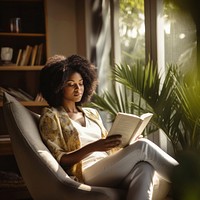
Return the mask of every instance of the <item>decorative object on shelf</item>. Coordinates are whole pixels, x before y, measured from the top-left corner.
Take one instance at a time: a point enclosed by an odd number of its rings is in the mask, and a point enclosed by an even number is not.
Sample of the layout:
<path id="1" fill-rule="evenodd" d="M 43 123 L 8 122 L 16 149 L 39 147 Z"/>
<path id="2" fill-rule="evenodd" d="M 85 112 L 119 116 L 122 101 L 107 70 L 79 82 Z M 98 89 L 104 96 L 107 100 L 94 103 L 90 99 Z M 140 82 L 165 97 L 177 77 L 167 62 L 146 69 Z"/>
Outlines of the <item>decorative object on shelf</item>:
<path id="1" fill-rule="evenodd" d="M 10 21 L 10 30 L 11 32 L 20 33 L 21 31 L 21 18 L 17 17 L 18 18 L 11 18 Z"/>
<path id="2" fill-rule="evenodd" d="M 46 60 L 47 54 L 46 20 L 46 5 L 44 0 L 6 0 L 0 0 L 0 55 L 2 46 L 3 47 L 8 47 L 13 49 L 12 60 L 8 62 L 3 61 L 0 56 L 0 137 L 5 138 L 8 134 L 2 109 L 3 105 L 2 98 L 2 92 L 5 91 L 18 99 L 26 107 L 39 114 L 44 106 L 48 105 L 46 102 L 42 101 L 35 100 L 38 93 L 38 86 L 40 70 L 41 70 Z M 12 154 L 10 143 L 8 141 L 4 141 L 2 145 L 4 149 L 0 151 L 1 155 L 8 155 Z M 3 200 L 1 194 L 0 192 L 0 199 Z M 8 199 L 14 199 L 13 197 Z"/>
<path id="3" fill-rule="evenodd" d="M 10 47 L 2 47 L 1 50 L 1 59 L 2 65 L 10 65 L 11 64 L 12 66 L 12 62 L 11 62 L 13 55 L 13 49 Z"/>

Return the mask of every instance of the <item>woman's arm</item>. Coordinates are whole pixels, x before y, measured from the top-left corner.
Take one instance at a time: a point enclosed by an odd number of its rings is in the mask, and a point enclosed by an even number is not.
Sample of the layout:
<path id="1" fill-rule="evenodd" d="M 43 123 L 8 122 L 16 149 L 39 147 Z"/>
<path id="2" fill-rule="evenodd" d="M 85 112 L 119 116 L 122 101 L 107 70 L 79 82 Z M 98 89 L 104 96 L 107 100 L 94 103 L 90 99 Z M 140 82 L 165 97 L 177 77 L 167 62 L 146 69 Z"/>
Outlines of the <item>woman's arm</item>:
<path id="1" fill-rule="evenodd" d="M 75 151 L 71 152 L 70 152 L 67 154 L 62 155 L 60 162 L 61 166 L 66 168 L 68 169 L 88 156 L 92 153 L 96 151 L 108 151 L 112 149 L 113 148 L 118 147 L 121 143 L 121 136 L 119 135 L 115 135 L 102 139 L 101 139 L 87 145 Z"/>
<path id="2" fill-rule="evenodd" d="M 61 165 L 63 168 L 68 169 L 72 167 L 74 165 L 78 163 L 83 159 L 88 156 L 92 153 L 96 151 L 108 151 L 113 148 L 118 146 L 121 142 L 121 136 L 111 136 L 104 139 L 101 139 L 87 145 L 81 148 L 78 147 L 80 147 L 77 142 L 77 145 L 75 141 L 79 139 L 75 137 L 71 140 L 74 141 L 74 146 L 69 148 L 72 150 L 66 149 L 67 141 L 65 145 L 64 146 L 64 142 L 62 139 L 64 138 L 63 133 L 63 129 L 62 131 L 60 122 L 61 123 L 59 119 L 56 114 L 56 112 L 54 112 L 50 109 L 46 109 L 46 110 L 45 114 L 41 117 L 40 122 L 40 130 L 43 140 L 53 155 Z M 66 116 L 62 119 L 66 119 L 62 123 L 66 124 L 70 123 L 67 120 Z M 65 130 L 73 131 L 73 127 L 69 127 Z"/>

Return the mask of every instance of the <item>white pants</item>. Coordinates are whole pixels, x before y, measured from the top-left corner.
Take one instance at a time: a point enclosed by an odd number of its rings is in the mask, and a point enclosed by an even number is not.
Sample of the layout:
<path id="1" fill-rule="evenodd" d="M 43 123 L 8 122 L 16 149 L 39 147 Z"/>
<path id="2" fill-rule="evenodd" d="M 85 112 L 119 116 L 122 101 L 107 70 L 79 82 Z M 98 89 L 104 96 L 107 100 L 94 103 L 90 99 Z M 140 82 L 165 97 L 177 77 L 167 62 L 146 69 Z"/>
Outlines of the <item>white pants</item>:
<path id="1" fill-rule="evenodd" d="M 154 173 L 155 171 L 162 177 L 166 180 L 170 182 L 170 173 L 174 166 L 178 165 L 177 161 L 170 156 L 152 142 L 146 139 L 139 139 L 134 143 L 119 151 L 114 154 L 107 157 L 101 160 L 85 170 L 84 169 L 83 175 L 86 183 L 91 185 L 102 186 L 107 186 L 116 187 L 120 185 L 127 188 L 128 192 L 127 199 L 131 199 L 142 200 L 151 199 L 152 195 L 152 186 Z"/>

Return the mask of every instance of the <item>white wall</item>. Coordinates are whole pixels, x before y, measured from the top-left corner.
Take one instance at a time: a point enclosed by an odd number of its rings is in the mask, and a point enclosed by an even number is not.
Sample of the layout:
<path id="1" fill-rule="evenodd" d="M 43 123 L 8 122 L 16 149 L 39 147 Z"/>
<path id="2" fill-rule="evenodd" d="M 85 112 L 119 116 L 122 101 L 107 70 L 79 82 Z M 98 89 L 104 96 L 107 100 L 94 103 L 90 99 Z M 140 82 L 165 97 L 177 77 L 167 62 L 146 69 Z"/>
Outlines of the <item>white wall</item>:
<path id="1" fill-rule="evenodd" d="M 46 0 L 46 21 L 47 43 L 47 57 L 51 56 L 55 54 L 62 54 L 67 56 L 72 54 L 77 53 L 77 48 L 76 27 L 76 9 L 75 2 L 77 1 L 71 0 Z"/>

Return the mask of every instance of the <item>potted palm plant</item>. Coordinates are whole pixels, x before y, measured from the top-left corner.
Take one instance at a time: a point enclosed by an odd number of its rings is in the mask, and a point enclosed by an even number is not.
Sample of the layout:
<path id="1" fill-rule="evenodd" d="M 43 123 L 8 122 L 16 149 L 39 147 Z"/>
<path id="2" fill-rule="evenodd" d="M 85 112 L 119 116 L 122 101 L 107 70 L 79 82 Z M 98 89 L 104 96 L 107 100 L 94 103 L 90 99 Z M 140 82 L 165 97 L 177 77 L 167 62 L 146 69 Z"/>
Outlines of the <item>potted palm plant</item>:
<path id="1" fill-rule="evenodd" d="M 146 65 L 142 65 L 138 62 L 131 65 L 116 64 L 112 72 L 113 87 L 113 91 L 104 91 L 101 95 L 95 94 L 91 105 L 99 109 L 106 111 L 110 114 L 110 119 L 113 120 L 118 112 L 125 112 L 140 115 L 146 112 L 151 112 L 155 115 L 151 121 L 151 126 L 148 127 L 147 134 L 158 129 L 162 129 L 171 141 L 175 152 L 179 152 L 180 150 L 191 149 L 199 151 L 200 147 L 200 136 L 199 132 L 200 128 L 200 97 L 199 93 L 200 89 L 200 84 L 197 75 L 191 83 L 190 78 L 185 78 L 177 69 L 179 68 L 175 65 L 169 65 L 166 75 L 160 74 L 157 67 L 151 62 Z"/>

